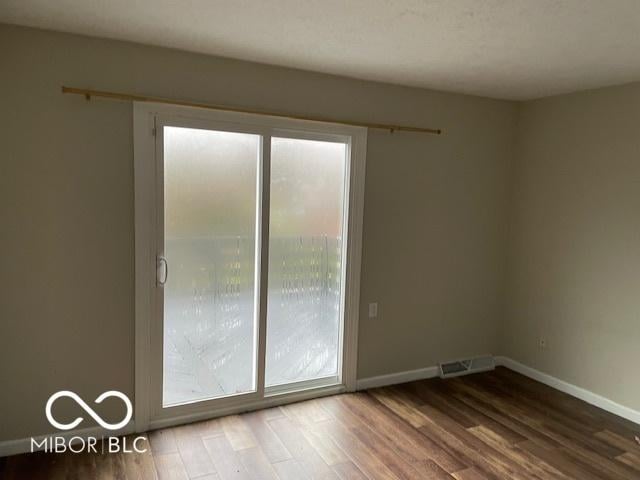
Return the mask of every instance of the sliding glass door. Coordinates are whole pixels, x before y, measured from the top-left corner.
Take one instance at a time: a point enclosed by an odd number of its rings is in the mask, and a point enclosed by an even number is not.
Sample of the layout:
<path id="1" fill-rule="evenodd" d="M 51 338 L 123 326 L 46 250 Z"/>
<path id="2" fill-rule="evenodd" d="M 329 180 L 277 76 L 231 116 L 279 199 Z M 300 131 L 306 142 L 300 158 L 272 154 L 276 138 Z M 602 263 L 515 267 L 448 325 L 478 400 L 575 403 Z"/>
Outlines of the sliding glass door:
<path id="1" fill-rule="evenodd" d="M 257 317 L 256 312 L 256 242 L 258 175 L 261 146 L 260 135 L 206 129 L 163 126 L 164 178 L 164 253 L 162 257 L 164 301 L 163 360 L 163 407 L 249 392 L 256 390 Z"/>
<path id="2" fill-rule="evenodd" d="M 321 141 L 295 138 L 273 137 L 271 141 L 271 165 L 269 255 L 269 279 L 267 331 L 266 387 L 273 387 L 321 379 L 338 382 L 339 353 L 341 326 L 342 271 L 344 246 L 344 202 L 347 144 L 343 142 Z"/>
<path id="3" fill-rule="evenodd" d="M 353 194 L 354 139 L 363 142 L 360 129 L 303 122 L 278 122 L 269 119 L 181 110 L 178 115 L 146 110 L 147 121 L 153 122 L 154 145 L 147 151 L 152 164 L 137 164 L 156 179 L 147 200 L 156 220 L 149 230 L 155 232 L 155 285 L 150 294 L 153 306 L 149 327 L 150 349 L 150 418 L 160 419 L 197 413 L 206 414 L 277 401 L 296 393 L 331 387 L 346 388 L 345 372 L 355 381 L 355 314 L 357 310 L 357 292 L 347 293 L 355 275 L 349 276 L 350 253 L 349 234 Z M 141 242 L 137 227 L 137 245 Z"/>

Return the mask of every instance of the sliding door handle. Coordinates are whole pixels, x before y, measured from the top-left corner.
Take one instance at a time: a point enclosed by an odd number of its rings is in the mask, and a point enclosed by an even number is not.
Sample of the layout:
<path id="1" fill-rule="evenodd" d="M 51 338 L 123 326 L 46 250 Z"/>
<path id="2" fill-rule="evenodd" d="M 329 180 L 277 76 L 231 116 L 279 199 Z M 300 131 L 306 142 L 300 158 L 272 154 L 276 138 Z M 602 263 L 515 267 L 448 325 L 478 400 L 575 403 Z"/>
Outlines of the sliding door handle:
<path id="1" fill-rule="evenodd" d="M 161 286 L 165 285 L 168 278 L 169 271 L 168 266 L 168 262 L 164 256 L 157 256 L 157 284 Z"/>

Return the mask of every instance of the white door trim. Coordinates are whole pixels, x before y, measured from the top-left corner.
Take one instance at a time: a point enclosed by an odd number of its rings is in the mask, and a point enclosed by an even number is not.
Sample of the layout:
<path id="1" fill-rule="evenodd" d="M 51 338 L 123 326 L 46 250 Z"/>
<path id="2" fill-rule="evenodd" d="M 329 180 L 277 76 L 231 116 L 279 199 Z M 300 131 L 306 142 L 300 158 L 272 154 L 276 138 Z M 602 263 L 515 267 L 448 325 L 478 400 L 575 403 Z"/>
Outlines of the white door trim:
<path id="1" fill-rule="evenodd" d="M 133 102 L 134 146 L 135 218 L 135 384 L 134 415 L 136 431 L 142 432 L 154 427 L 207 418 L 245 409 L 295 401 L 328 392 L 355 391 L 356 385 L 359 303 L 367 132 L 366 128 L 230 112 L 222 112 L 160 104 Z M 318 386 L 315 390 L 304 390 L 270 396 L 263 391 L 264 365 L 258 365 L 258 400 L 252 397 L 228 402 L 218 401 L 215 408 L 205 403 L 200 407 L 172 407 L 160 416 L 154 413 L 151 403 L 155 401 L 150 380 L 152 371 L 152 320 L 157 317 L 156 293 L 156 262 L 157 216 L 156 179 L 158 175 L 156 157 L 155 121 L 158 115 L 213 122 L 233 123 L 242 128 L 256 128 L 267 132 L 263 148 L 268 150 L 270 135 L 284 131 L 291 132 L 300 137 L 326 136 L 348 137 L 350 150 L 347 165 L 348 184 L 346 194 L 347 214 L 345 218 L 346 248 L 343 276 L 343 313 L 341 373 L 340 384 L 333 387 Z M 268 249 L 268 207 L 259 212 L 262 227 L 259 233 L 263 241 L 259 264 L 263 266 L 260 276 L 260 330 L 265 333 Z M 261 174 L 268 178 L 270 165 L 268 152 L 264 151 Z M 269 182 L 263 181 L 260 193 L 263 207 L 269 196 Z M 259 337 L 258 350 L 259 359 L 264 357 L 265 341 Z"/>
<path id="2" fill-rule="evenodd" d="M 156 261 L 153 247 L 155 238 L 155 163 L 154 159 L 155 147 L 154 137 L 155 127 L 154 118 L 143 104 L 133 102 L 134 159 L 134 187 L 135 259 L 135 376 L 134 419 L 136 432 L 143 432 L 148 430 L 150 419 L 149 399 L 150 391 L 150 332 L 151 320 L 154 314 L 153 299 L 156 277 L 154 266 Z"/>

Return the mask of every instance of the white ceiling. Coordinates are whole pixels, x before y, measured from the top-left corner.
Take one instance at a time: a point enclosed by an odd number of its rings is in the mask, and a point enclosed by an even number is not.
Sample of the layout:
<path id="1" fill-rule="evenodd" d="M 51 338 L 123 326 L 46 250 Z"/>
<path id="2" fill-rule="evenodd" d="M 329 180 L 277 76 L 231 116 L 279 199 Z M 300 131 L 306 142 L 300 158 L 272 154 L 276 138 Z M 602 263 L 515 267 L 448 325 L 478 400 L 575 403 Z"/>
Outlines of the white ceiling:
<path id="1" fill-rule="evenodd" d="M 189 0 L 0 0 L 0 22 L 5 22 L 137 42 L 377 81 L 508 99 L 524 99 L 640 80 L 640 0 Z"/>

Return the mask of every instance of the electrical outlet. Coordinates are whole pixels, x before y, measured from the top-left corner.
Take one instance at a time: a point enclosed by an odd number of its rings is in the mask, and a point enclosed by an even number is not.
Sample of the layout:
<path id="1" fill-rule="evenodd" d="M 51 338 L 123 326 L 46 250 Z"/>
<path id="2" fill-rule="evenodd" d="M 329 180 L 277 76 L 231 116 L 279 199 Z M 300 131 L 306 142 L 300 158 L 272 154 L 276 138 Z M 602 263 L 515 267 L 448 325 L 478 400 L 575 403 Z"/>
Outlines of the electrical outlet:
<path id="1" fill-rule="evenodd" d="M 546 350 L 547 346 L 547 342 L 545 338 L 540 338 L 539 341 L 539 349 L 542 350 Z"/>
<path id="2" fill-rule="evenodd" d="M 368 310 L 368 314 L 369 318 L 376 318 L 378 314 L 378 303 L 369 303 Z"/>

